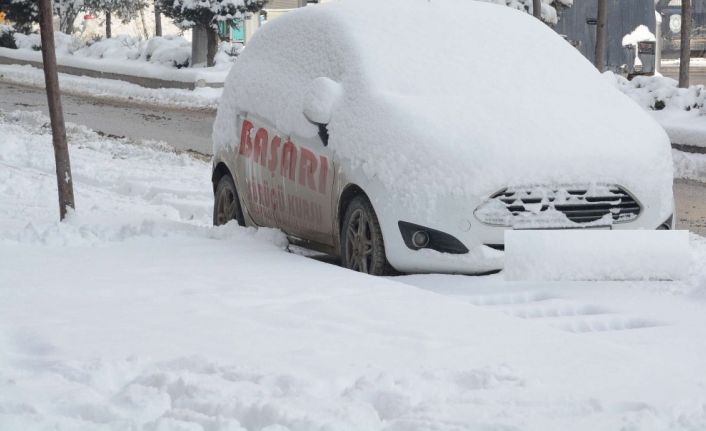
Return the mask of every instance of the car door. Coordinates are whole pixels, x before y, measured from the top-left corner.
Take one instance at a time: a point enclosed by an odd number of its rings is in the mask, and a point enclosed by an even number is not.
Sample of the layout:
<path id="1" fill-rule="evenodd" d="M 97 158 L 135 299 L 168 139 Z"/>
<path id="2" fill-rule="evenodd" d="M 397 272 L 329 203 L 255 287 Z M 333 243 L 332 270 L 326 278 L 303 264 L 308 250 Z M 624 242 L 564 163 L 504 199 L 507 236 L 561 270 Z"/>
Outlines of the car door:
<path id="1" fill-rule="evenodd" d="M 291 136 L 282 144 L 281 155 L 281 170 L 283 179 L 285 202 L 284 208 L 285 212 L 282 216 L 282 222 L 287 233 L 302 239 L 328 245 L 333 245 L 333 238 L 334 214 L 333 207 L 334 179 L 335 171 L 330 149 L 321 137 L 306 139 Z"/>
<path id="2" fill-rule="evenodd" d="M 245 204 L 245 210 L 254 223 L 260 226 L 281 228 L 279 216 L 282 212 L 284 201 L 284 187 L 278 164 L 278 155 L 281 139 L 277 134 L 275 129 L 266 122 L 252 115 L 239 117 L 240 125 L 240 144 L 236 160 L 236 168 L 238 175 L 238 189 Z"/>

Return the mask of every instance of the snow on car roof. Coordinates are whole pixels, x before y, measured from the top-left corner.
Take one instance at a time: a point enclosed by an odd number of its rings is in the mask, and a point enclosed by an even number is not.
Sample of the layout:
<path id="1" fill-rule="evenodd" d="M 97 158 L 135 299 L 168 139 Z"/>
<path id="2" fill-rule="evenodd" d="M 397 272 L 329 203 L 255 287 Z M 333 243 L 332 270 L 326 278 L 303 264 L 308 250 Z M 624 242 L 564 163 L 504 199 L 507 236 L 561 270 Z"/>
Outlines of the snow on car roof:
<path id="1" fill-rule="evenodd" d="M 323 75 L 341 83 L 345 92 L 330 122 L 331 148 L 338 156 L 349 160 L 399 193 L 490 194 L 510 184 L 540 183 L 613 182 L 627 186 L 630 190 L 671 195 L 671 156 L 665 132 L 642 110 L 616 90 L 581 55 L 550 28 L 529 15 L 503 6 L 467 0 L 345 0 L 303 8 L 265 25 L 254 37 L 229 75 L 214 132 L 214 146 L 235 145 L 235 117 L 239 111 L 257 115 L 275 124 L 281 133 L 305 137 L 316 136 L 316 130 L 301 113 L 309 82 Z M 644 181 L 646 171 L 652 172 L 651 180 Z"/>

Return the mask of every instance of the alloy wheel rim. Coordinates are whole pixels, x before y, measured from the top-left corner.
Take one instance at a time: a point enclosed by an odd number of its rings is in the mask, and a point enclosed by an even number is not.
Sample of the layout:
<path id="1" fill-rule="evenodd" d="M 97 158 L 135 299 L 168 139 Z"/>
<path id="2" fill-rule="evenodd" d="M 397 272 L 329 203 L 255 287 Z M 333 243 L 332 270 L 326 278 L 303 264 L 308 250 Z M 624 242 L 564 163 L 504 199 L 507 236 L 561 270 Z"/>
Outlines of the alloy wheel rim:
<path id="1" fill-rule="evenodd" d="M 219 196 L 218 203 L 218 212 L 217 217 L 218 225 L 223 225 L 236 218 L 235 217 L 236 204 L 234 195 L 231 190 L 223 189 Z"/>
<path id="2" fill-rule="evenodd" d="M 371 224 L 369 218 L 363 210 L 358 209 L 352 214 L 347 227 L 346 236 L 346 259 L 348 268 L 359 272 L 370 273 L 373 260 L 373 245 Z"/>

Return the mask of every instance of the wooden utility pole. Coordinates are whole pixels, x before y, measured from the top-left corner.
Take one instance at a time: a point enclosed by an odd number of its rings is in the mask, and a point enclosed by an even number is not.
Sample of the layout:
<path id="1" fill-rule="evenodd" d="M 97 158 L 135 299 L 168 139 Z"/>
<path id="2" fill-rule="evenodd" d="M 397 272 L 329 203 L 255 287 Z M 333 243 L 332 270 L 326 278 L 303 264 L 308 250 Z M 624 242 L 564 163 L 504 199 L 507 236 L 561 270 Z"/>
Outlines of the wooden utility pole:
<path id="1" fill-rule="evenodd" d="M 106 18 L 105 25 L 106 39 L 108 39 L 112 38 L 112 14 L 110 11 L 106 12 Z"/>
<path id="2" fill-rule="evenodd" d="M 596 34 L 596 42 L 594 60 L 594 65 L 601 73 L 605 71 L 606 65 L 607 26 L 608 10 L 608 0 L 598 0 L 597 7 Z"/>
<path id="3" fill-rule="evenodd" d="M 60 214 L 60 220 L 64 220 L 69 208 L 75 208 L 71 170 L 63 113 L 60 96 L 55 49 L 52 8 L 51 0 L 39 0 L 39 7 L 42 56 L 49 110 L 51 122 L 57 179 Z"/>
<path id="4" fill-rule="evenodd" d="M 155 36 L 157 36 L 161 37 L 162 35 L 162 30 L 161 13 L 159 7 L 158 1 L 155 1 L 154 5 L 155 19 Z"/>
<path id="5" fill-rule="evenodd" d="M 679 87 L 684 88 L 689 88 L 689 72 L 691 52 L 691 41 L 692 19 L 692 5 L 691 0 L 682 0 L 681 7 L 681 30 L 680 53 L 679 83 Z"/>
<path id="6" fill-rule="evenodd" d="M 541 0 L 533 0 L 533 16 L 541 20 L 541 4 L 542 4 Z"/>

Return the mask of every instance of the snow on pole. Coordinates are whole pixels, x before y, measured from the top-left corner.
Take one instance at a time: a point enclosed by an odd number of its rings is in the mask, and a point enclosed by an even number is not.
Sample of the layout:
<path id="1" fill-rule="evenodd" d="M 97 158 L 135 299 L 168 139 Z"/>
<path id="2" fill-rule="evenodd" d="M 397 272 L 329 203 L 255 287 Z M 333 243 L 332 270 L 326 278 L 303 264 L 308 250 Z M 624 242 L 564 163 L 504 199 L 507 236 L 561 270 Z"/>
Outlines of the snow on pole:
<path id="1" fill-rule="evenodd" d="M 554 281 L 673 280 L 680 280 L 688 276 L 690 260 L 689 238 L 688 231 L 614 230 L 510 230 L 505 233 L 505 268 L 503 272 L 507 281 Z"/>

